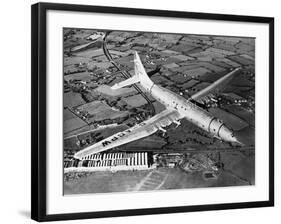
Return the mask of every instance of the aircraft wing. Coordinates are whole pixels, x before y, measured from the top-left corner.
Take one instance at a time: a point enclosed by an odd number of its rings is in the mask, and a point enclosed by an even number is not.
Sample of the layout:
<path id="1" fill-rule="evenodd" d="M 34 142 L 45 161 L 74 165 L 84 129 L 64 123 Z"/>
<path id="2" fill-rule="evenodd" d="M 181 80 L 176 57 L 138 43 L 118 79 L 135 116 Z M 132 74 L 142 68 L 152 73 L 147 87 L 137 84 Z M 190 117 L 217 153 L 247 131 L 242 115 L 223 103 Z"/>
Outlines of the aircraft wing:
<path id="1" fill-rule="evenodd" d="M 231 81 L 235 74 L 237 74 L 240 70 L 240 68 L 237 68 L 235 69 L 226 75 L 222 77 L 204 89 L 191 96 L 191 99 L 201 103 L 204 101 L 204 98 L 209 96 L 212 94 L 217 93 L 223 90 L 230 81 Z"/>
<path id="2" fill-rule="evenodd" d="M 170 125 L 174 121 L 184 118 L 178 113 L 178 111 L 170 109 L 166 109 L 160 113 L 141 123 L 133 127 L 121 132 L 115 134 L 107 138 L 76 153 L 74 157 L 78 159 L 85 159 L 92 154 L 99 153 L 118 146 L 140 139 L 148 136 L 154 133 L 163 127 Z"/>

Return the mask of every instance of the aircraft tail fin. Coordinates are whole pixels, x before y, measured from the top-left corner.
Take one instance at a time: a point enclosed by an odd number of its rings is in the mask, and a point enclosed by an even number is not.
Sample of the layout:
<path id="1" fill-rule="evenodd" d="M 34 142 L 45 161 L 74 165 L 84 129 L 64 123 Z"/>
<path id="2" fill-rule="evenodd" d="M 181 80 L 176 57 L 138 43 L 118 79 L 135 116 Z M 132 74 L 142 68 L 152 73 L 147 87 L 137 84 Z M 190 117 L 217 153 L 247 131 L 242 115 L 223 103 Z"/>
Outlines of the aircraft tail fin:
<path id="1" fill-rule="evenodd" d="M 147 87 L 147 86 L 151 86 L 153 83 L 149 77 L 148 76 L 143 66 L 139 56 L 137 52 L 135 52 L 134 55 L 134 69 L 135 75 L 130 78 L 114 85 L 110 88 L 115 89 L 117 89 L 134 84 L 140 82 L 142 86 Z"/>

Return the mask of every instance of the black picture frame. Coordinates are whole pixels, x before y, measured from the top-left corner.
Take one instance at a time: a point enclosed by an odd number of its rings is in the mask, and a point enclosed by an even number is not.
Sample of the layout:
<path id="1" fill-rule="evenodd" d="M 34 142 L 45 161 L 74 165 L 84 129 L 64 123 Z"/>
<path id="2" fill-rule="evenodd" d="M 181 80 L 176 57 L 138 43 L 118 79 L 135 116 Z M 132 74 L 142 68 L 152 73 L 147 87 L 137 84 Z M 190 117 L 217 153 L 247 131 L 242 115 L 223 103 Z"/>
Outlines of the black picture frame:
<path id="1" fill-rule="evenodd" d="M 171 213 L 214 210 L 263 207 L 274 206 L 274 18 L 268 17 L 263 17 L 217 14 L 176 11 L 169 11 L 145 9 L 110 7 L 82 5 L 66 4 L 44 3 L 32 4 L 32 11 L 31 22 L 32 28 L 31 32 L 32 38 L 31 56 L 32 62 L 32 81 L 31 85 L 32 105 L 31 112 L 32 129 L 31 178 L 32 176 L 31 185 L 31 218 L 38 221 L 48 221 L 108 217 Z M 48 10 L 57 10 L 93 13 L 105 13 L 146 16 L 187 18 L 223 21 L 249 22 L 269 24 L 269 115 L 269 201 L 264 201 L 203 205 L 189 206 L 167 207 L 125 210 L 61 214 L 56 214 L 48 215 L 46 212 L 46 148 L 47 141 L 46 136 L 47 123 L 46 88 L 46 14 Z"/>

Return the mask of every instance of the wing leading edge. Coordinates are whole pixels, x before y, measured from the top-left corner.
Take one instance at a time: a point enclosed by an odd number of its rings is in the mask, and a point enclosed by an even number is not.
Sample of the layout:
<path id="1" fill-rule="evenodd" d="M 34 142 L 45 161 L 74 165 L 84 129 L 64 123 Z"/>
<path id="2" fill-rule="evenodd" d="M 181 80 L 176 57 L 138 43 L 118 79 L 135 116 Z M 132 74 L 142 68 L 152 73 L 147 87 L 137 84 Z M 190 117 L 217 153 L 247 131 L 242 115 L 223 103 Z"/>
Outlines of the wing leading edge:
<path id="1" fill-rule="evenodd" d="M 222 77 L 204 89 L 191 96 L 191 99 L 201 103 L 200 101 L 201 101 L 206 97 L 211 94 L 220 92 L 221 91 L 225 88 L 227 84 L 231 81 L 235 74 L 236 74 L 242 69 L 239 67 L 230 72 L 226 75 Z"/>
<path id="2" fill-rule="evenodd" d="M 99 153 L 118 146 L 140 139 L 148 136 L 154 133 L 158 130 L 170 125 L 171 123 L 177 121 L 183 117 L 175 110 L 167 109 L 160 113 L 141 123 L 133 127 L 121 132 L 115 134 L 101 141 L 82 150 L 77 153 L 73 156 L 78 159 L 86 159 L 92 154 Z"/>

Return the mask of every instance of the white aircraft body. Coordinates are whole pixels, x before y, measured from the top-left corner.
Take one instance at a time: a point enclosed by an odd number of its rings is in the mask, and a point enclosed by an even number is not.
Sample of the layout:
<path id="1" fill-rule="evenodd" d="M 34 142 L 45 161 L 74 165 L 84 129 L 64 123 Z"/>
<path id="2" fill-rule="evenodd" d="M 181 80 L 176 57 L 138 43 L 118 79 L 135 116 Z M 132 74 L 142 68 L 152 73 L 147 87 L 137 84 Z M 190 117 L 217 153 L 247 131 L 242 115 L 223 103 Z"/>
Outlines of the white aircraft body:
<path id="1" fill-rule="evenodd" d="M 227 127 L 222 121 L 215 117 L 205 110 L 194 103 L 194 101 L 200 102 L 207 96 L 221 90 L 241 68 L 237 68 L 221 78 L 206 88 L 200 91 L 194 95 L 188 100 L 181 96 L 167 89 L 157 85 L 148 77 L 137 53 L 135 51 L 134 60 L 134 68 L 135 72 L 134 76 L 111 87 L 113 89 L 117 89 L 137 83 L 139 83 L 147 93 L 151 94 L 156 100 L 165 105 L 166 109 L 158 114 L 145 121 L 138 124 L 133 127 L 121 132 L 115 134 L 76 153 L 74 157 L 78 159 L 90 159 L 93 154 L 102 152 L 110 149 L 151 135 L 159 130 L 165 132 L 164 127 L 168 126 L 173 123 L 180 125 L 180 120 L 184 118 L 195 125 L 210 133 L 215 137 L 227 142 L 242 144 L 237 139 L 234 135 L 232 130 Z"/>

